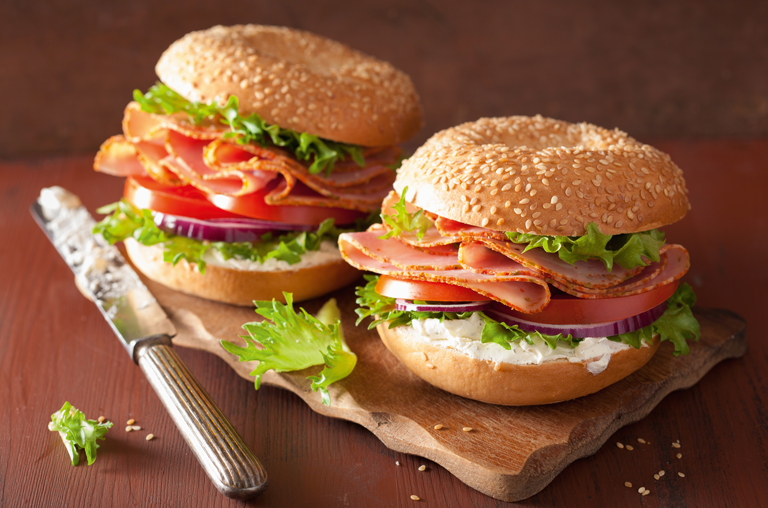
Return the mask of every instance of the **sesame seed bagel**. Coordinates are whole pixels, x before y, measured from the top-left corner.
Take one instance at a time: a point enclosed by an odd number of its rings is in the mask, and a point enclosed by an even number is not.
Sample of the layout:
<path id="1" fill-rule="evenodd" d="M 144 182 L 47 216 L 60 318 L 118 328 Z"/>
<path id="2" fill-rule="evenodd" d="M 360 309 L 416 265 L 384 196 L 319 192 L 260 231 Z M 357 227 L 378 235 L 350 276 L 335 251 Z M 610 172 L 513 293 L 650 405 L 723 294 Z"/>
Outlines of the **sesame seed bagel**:
<path id="1" fill-rule="evenodd" d="M 231 95 L 238 96 L 241 114 L 257 113 L 268 123 L 340 142 L 366 146 L 384 146 L 398 143 L 411 137 L 422 126 L 422 110 L 414 87 L 409 77 L 389 64 L 354 50 L 342 44 L 307 32 L 286 28 L 256 25 L 240 25 L 229 27 L 219 26 L 188 34 L 172 44 L 162 55 L 155 69 L 162 82 L 190 101 L 210 102 L 216 99 L 224 101 Z"/>
<path id="2" fill-rule="evenodd" d="M 147 247 L 128 237 L 125 242 L 127 255 L 136 268 L 150 279 L 178 291 L 214 301 L 243 306 L 253 306 L 253 300 L 277 300 L 285 303 L 283 291 L 293 293 L 294 301 L 301 301 L 317 297 L 335 290 L 353 282 L 362 274 L 341 259 L 331 262 L 294 270 L 264 271 L 240 270 L 207 264 L 204 275 L 184 259 L 174 266 L 163 260 L 162 249 L 155 246 Z"/>
<path id="3" fill-rule="evenodd" d="M 595 222 L 603 234 L 631 233 L 653 229 L 681 220 L 690 208 L 682 170 L 664 153 L 648 145 L 640 143 L 619 130 L 612 131 L 587 123 L 574 124 L 542 117 L 513 116 L 500 118 L 485 118 L 438 132 L 403 163 L 394 186 L 400 195 L 408 186 L 407 201 L 432 213 L 467 224 L 498 230 L 545 235 L 583 236 L 588 223 Z"/>
<path id="4" fill-rule="evenodd" d="M 409 337 L 412 327 L 402 326 L 389 329 L 387 322 L 376 326 L 379 334 L 386 347 L 413 373 L 428 383 L 454 394 L 487 403 L 512 406 L 540 405 L 565 401 L 594 393 L 624 378 L 644 366 L 658 350 L 660 342 L 657 337 L 651 346 L 638 349 L 630 348 L 613 353 L 604 371 L 594 375 L 589 372 L 585 362 L 572 363 L 565 359 L 546 361 L 538 365 L 519 365 L 502 362 L 498 365 L 491 361 L 475 359 L 458 350 L 427 344 Z"/>

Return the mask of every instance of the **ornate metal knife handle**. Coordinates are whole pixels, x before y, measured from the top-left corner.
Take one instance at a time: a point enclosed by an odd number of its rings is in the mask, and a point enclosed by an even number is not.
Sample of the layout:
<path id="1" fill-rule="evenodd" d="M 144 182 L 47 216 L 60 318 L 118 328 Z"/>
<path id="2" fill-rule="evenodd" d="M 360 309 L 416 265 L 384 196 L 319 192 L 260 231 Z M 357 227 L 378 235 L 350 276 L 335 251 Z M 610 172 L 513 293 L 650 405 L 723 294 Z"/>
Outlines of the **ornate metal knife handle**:
<path id="1" fill-rule="evenodd" d="M 170 345 L 170 338 L 160 337 L 156 341 L 149 340 L 137 346 L 135 353 L 139 365 L 206 473 L 220 492 L 231 498 L 244 499 L 259 495 L 267 486 L 268 482 L 266 470 L 261 464 L 205 390 L 194 377 Z"/>

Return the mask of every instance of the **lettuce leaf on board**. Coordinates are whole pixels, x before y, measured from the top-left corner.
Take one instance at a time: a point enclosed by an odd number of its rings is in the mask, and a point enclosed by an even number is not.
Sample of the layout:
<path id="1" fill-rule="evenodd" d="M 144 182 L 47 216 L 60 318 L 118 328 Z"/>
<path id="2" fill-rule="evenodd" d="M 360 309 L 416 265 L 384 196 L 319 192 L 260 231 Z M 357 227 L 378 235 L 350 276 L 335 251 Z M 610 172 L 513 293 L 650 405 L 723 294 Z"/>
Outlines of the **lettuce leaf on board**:
<path id="1" fill-rule="evenodd" d="M 79 449 L 85 449 L 88 465 L 92 465 L 96 458 L 96 451 L 99 447 L 96 440 L 104 440 L 106 434 L 113 424 L 107 421 L 103 423 L 93 420 L 86 419 L 84 413 L 71 406 L 70 402 L 65 402 L 60 410 L 51 415 L 51 421 L 48 425 L 49 430 L 58 432 L 68 451 L 73 467 L 79 463 Z"/>
<path id="2" fill-rule="evenodd" d="M 301 261 L 301 256 L 307 252 L 319 250 L 323 240 L 336 240 L 342 232 L 364 230 L 373 217 L 357 221 L 350 229 L 337 228 L 332 217 L 323 221 L 315 232 L 291 231 L 276 235 L 269 233 L 262 235 L 259 242 L 207 242 L 167 233 L 156 226 L 150 210 L 140 210 L 122 198 L 122 201 L 97 209 L 99 213 L 110 213 L 94 227 L 93 234 L 100 233 L 111 245 L 130 237 L 147 246 L 162 244 L 164 261 L 175 265 L 183 259 L 196 264 L 201 273 L 205 273 L 206 263 L 204 259 L 205 253 L 210 249 L 217 250 L 225 260 L 234 258 L 263 263 L 269 259 L 283 260 L 290 264 L 295 264 Z"/>
<path id="3" fill-rule="evenodd" d="M 509 350 L 511 343 L 523 340 L 533 345 L 537 339 L 544 341 L 551 349 L 555 349 L 558 342 L 563 342 L 575 348 L 583 339 L 560 335 L 555 336 L 521 330 L 517 327 L 493 319 L 479 311 L 458 313 L 454 312 L 425 312 L 396 310 L 396 299 L 380 295 L 374 290 L 380 276 L 364 275 L 368 284 L 356 288 L 358 325 L 367 317 L 374 318 L 367 328 L 371 329 L 384 322 L 391 321 L 389 328 L 400 326 L 409 326 L 413 320 L 434 318 L 442 320 L 449 319 L 467 319 L 475 312 L 479 313 L 485 322 L 481 336 L 481 343 L 493 342 Z M 661 341 L 668 340 L 674 344 L 674 356 L 690 353 L 686 340 L 698 341 L 700 337 L 700 327 L 691 310 L 697 298 L 689 284 L 683 283 L 667 301 L 667 309 L 661 317 L 649 326 L 629 333 L 608 337 L 612 341 L 625 343 L 637 349 L 642 346 L 642 340 L 651 341 L 654 333 L 658 333 Z"/>
<path id="4" fill-rule="evenodd" d="M 230 126 L 231 131 L 225 134 L 224 138 L 234 138 L 239 144 L 256 143 L 263 146 L 273 145 L 294 153 L 298 160 L 313 160 L 308 171 L 313 174 L 325 172 L 326 176 L 330 175 L 336 162 L 350 157 L 361 167 L 365 166 L 362 147 L 323 139 L 317 136 L 282 128 L 275 124 L 267 124 L 256 112 L 244 118 L 239 113 L 239 103 L 237 97 L 231 96 L 223 108 L 215 101 L 209 104 L 188 101 L 162 83 L 157 83 L 145 93 L 134 89 L 133 98 L 141 107 L 142 111 L 155 114 L 171 114 L 185 112 L 196 125 L 209 118 L 218 118 L 222 123 Z"/>
<path id="5" fill-rule="evenodd" d="M 249 374 L 255 377 L 255 389 L 259 389 L 263 374 L 268 371 L 285 372 L 301 370 L 316 365 L 324 365 L 323 371 L 314 376 L 308 376 L 313 390 L 320 392 L 323 404 L 330 407 L 331 401 L 327 386 L 350 375 L 356 364 L 357 356 L 347 347 L 341 325 L 341 316 L 335 299 L 330 299 L 314 317 L 301 308 L 298 313 L 293 308 L 292 293 L 284 293 L 286 305 L 274 301 L 255 301 L 256 313 L 264 317 L 265 321 L 248 323 L 242 325 L 249 335 L 241 337 L 248 343 L 245 348 L 222 339 L 221 344 L 224 349 L 239 357 L 239 361 L 259 361 L 258 367 Z"/>
<path id="6" fill-rule="evenodd" d="M 560 259 L 573 265 L 578 261 L 583 261 L 591 259 L 598 259 L 603 262 L 607 269 L 611 272 L 614 262 L 625 269 L 648 265 L 644 258 L 657 263 L 660 259 L 659 251 L 665 242 L 665 236 L 663 232 L 656 229 L 637 233 L 617 235 L 606 235 L 601 233 L 598 227 L 593 221 L 586 225 L 587 234 L 580 237 L 536 235 L 527 233 L 507 232 L 506 235 L 512 243 L 527 244 L 524 252 L 534 248 L 541 248 L 550 253 L 557 253 Z"/>

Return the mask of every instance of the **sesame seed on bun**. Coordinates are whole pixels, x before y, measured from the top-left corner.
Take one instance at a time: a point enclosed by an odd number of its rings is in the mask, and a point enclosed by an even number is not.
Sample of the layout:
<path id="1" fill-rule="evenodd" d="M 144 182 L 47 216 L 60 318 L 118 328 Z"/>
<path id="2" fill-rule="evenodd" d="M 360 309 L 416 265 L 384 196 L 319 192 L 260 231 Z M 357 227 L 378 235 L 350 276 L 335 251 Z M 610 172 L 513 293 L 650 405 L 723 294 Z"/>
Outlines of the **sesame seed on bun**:
<path id="1" fill-rule="evenodd" d="M 166 50 L 155 68 L 162 82 L 188 100 L 201 102 L 224 101 L 230 96 L 238 97 L 241 115 L 256 113 L 267 122 L 281 127 L 335 141 L 365 146 L 385 146 L 399 143 L 414 135 L 422 125 L 422 113 L 418 96 L 409 77 L 389 64 L 354 50 L 342 44 L 307 32 L 286 28 L 256 25 L 240 25 L 229 27 L 219 26 L 185 35 Z"/>
<path id="2" fill-rule="evenodd" d="M 639 142 L 618 130 L 609 130 L 587 123 L 574 124 L 542 117 L 513 116 L 498 118 L 484 118 L 438 132 L 403 163 L 394 186 L 399 194 L 408 186 L 406 200 L 434 214 L 467 224 L 503 231 L 549 235 L 583 236 L 586 224 L 595 222 L 602 233 L 613 235 L 651 230 L 680 220 L 690 208 L 682 171 L 667 154 Z"/>

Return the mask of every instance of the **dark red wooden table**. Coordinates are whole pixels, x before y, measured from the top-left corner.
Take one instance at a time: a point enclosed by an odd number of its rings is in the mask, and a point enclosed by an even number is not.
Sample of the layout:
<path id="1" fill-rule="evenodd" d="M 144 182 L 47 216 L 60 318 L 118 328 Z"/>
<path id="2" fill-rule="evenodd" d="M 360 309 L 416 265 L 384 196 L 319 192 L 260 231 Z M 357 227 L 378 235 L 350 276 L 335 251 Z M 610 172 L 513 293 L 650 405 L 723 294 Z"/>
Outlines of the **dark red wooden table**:
<path id="1" fill-rule="evenodd" d="M 138 368 L 130 361 L 93 305 L 78 294 L 71 274 L 29 216 L 27 208 L 42 187 L 59 184 L 77 193 L 90 209 L 117 199 L 123 182 L 91 171 L 89 157 L 23 159 L 0 163 L 0 397 L 0 506 L 234 506 L 244 504 L 226 499 L 212 487 Z M 728 308 L 748 319 L 749 350 L 744 358 L 720 363 L 693 388 L 671 394 L 645 419 L 622 429 L 594 456 L 573 463 L 541 493 L 519 504 L 527 506 L 768 506 L 768 349 L 761 327 L 768 298 L 768 211 L 768 141 L 712 141 L 659 141 L 685 171 L 693 209 L 685 220 L 667 228 L 668 238 L 689 248 L 694 265 L 685 279 L 694 286 L 702 306 Z M 236 376 L 221 360 L 205 353 L 181 349 L 179 353 L 268 469 L 271 483 L 266 493 L 248 505 L 278 507 L 505 506 L 467 487 L 440 467 L 417 457 L 391 452 L 360 426 L 315 415 L 297 396 L 267 386 L 255 393 L 251 384 Z M 59 437 L 46 429 L 51 414 L 67 400 L 93 418 L 102 415 L 115 422 L 93 466 L 72 467 Z M 123 428 L 130 417 L 157 437 L 145 442 L 146 432 L 126 433 Z M 617 449 L 614 442 L 635 443 L 639 437 L 652 443 L 629 452 Z M 658 482 L 651 476 L 663 468 L 668 473 Z M 640 497 L 637 487 L 649 487 L 652 495 Z M 673 451 L 670 443 L 679 439 L 682 447 Z M 418 503 L 410 500 L 411 493 L 422 498 Z M 683 470 L 685 479 L 671 473 Z M 426 463 L 425 473 L 416 469 Z"/>

